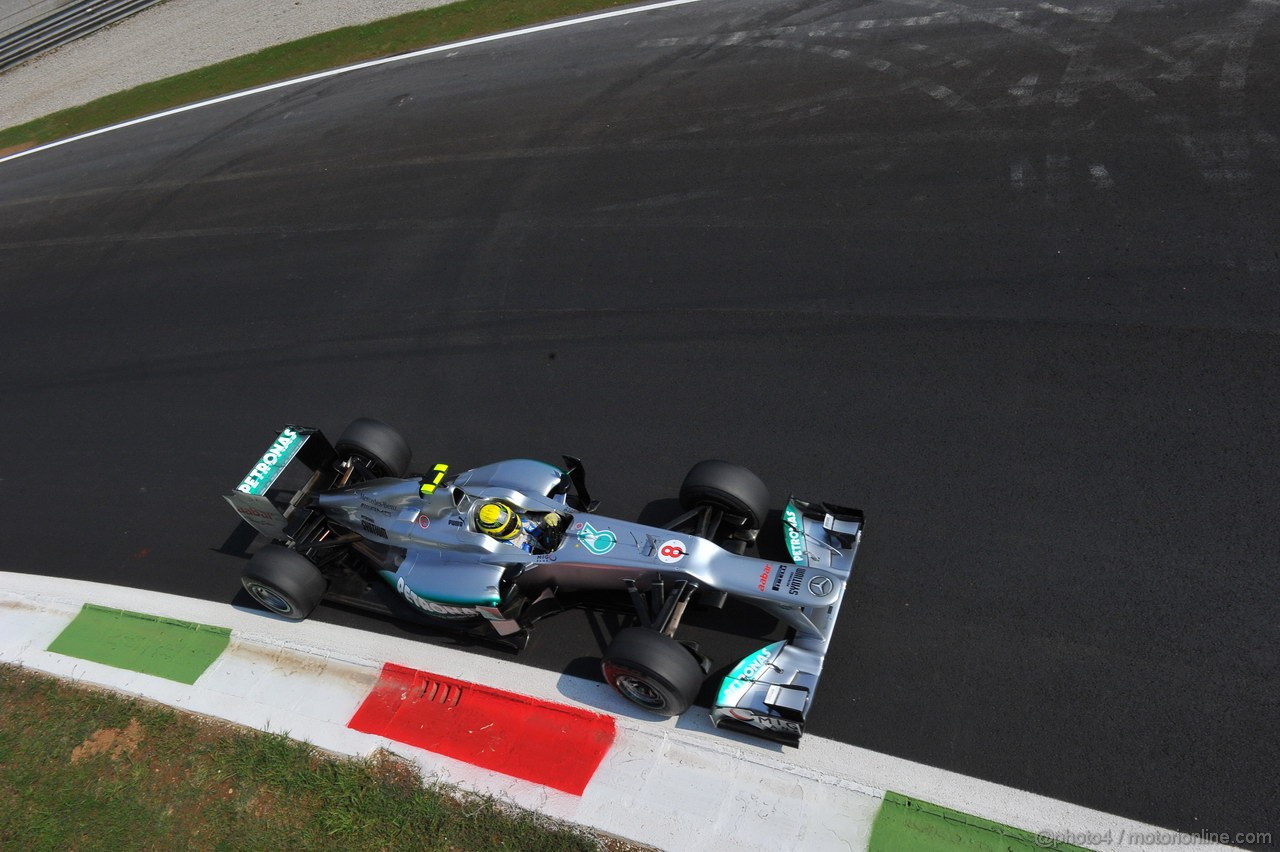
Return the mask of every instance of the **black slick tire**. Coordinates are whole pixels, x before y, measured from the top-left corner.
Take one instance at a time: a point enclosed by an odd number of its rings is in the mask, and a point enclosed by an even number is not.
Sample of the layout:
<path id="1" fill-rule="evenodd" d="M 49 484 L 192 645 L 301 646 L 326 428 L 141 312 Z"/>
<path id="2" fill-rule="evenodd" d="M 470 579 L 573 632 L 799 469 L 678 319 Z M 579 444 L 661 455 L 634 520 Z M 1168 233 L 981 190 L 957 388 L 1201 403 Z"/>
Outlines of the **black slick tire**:
<path id="1" fill-rule="evenodd" d="M 757 530 L 761 528 L 768 512 L 769 496 L 767 486 L 753 473 L 744 467 L 721 460 L 704 460 L 694 465 L 687 474 L 680 489 L 679 496 L 682 507 L 687 510 L 704 505 L 710 505 L 721 509 L 727 514 L 745 518 L 747 529 Z"/>
<path id="2" fill-rule="evenodd" d="M 311 561 L 294 551 L 278 545 L 267 545 L 253 555 L 242 574 L 241 581 L 248 594 L 263 607 L 281 616 L 296 620 L 305 619 L 322 600 L 328 584 L 320 571 Z"/>
<path id="3" fill-rule="evenodd" d="M 411 450 L 406 441 L 397 430 L 383 422 L 370 418 L 358 418 L 348 425 L 334 446 L 340 457 L 358 455 L 371 462 L 377 476 L 403 477 L 408 470 L 411 459 Z"/>
<path id="4" fill-rule="evenodd" d="M 620 695 L 643 710 L 661 716 L 676 716 L 688 709 L 695 700 L 704 679 L 704 672 L 697 658 L 685 647 L 675 640 L 654 630 L 642 628 L 628 628 L 619 632 L 610 644 L 601 663 L 605 679 Z"/>

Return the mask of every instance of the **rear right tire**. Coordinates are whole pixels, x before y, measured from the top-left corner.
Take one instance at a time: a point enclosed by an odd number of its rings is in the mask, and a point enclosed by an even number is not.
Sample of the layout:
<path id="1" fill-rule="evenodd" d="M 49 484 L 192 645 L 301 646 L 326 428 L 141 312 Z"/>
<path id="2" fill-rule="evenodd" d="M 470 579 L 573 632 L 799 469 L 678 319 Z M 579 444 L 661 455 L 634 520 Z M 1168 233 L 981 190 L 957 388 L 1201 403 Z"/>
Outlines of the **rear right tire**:
<path id="1" fill-rule="evenodd" d="M 358 455 L 371 463 L 374 473 L 378 476 L 403 477 L 408 470 L 411 459 L 411 450 L 406 441 L 397 430 L 385 423 L 371 418 L 358 418 L 346 427 L 334 447 L 340 457 Z"/>

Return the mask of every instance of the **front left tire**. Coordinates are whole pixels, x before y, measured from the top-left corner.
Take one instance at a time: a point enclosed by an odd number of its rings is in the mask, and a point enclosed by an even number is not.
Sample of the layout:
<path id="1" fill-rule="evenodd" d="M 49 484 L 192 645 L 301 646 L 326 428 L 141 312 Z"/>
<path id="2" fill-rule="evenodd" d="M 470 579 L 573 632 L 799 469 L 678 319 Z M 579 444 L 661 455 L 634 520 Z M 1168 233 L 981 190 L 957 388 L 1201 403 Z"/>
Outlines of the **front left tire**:
<path id="1" fill-rule="evenodd" d="M 651 629 L 634 627 L 621 630 L 610 644 L 601 663 L 605 679 L 621 696 L 645 711 L 662 716 L 678 716 L 693 704 L 704 680 L 704 670 L 692 652 L 678 641 Z"/>

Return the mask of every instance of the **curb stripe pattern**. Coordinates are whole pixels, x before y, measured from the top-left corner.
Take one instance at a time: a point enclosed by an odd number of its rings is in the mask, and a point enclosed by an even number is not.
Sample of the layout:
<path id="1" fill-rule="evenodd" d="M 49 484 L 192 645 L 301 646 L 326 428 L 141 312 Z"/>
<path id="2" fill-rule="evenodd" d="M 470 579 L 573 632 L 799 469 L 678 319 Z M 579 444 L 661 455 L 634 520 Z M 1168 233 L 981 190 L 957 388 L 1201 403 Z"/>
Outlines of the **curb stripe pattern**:
<path id="1" fill-rule="evenodd" d="M 921 791 L 941 791 L 960 802 L 977 801 L 1002 818 L 1013 812 L 991 796 L 1010 796 L 1021 803 L 1016 821 L 1039 820 L 1044 830 L 1035 834 L 868 784 L 827 769 L 800 754 L 776 762 L 705 732 L 645 724 L 595 711 L 597 686 L 534 678 L 527 694 L 503 691 L 457 677 L 477 669 L 492 683 L 507 672 L 391 641 L 388 648 L 453 677 L 378 660 L 380 643 L 321 624 L 298 627 L 301 642 L 255 616 L 203 602 L 97 584 L 0 572 L 0 660 L 130 693 L 264 730 L 285 730 L 341 754 L 362 755 L 376 747 L 391 748 L 459 787 L 507 797 L 515 805 L 677 850 L 703 848 L 708 838 L 752 849 L 773 849 L 786 836 L 815 849 L 932 852 L 1033 852 L 1037 849 L 1087 852 L 1056 838 L 1080 825 L 1127 832 L 1149 829 L 1151 838 L 1173 833 L 1010 789 L 981 790 L 985 782 L 942 775 L 918 766 Z M 891 757 L 860 751 L 849 753 L 874 775 L 904 775 Z M 188 621 L 83 602 L 96 599 L 119 605 L 140 598 Z M 1138 841 L 1125 848 L 1152 848 L 1153 841 Z M 670 818 L 655 826 L 655 807 Z M 705 786 L 711 775 L 726 784 Z M 1229 847 L 1206 842 L 1205 850 Z M 1119 847 L 1104 840 L 1100 849 Z"/>
<path id="2" fill-rule="evenodd" d="M 1080 847 L 1059 842 L 1022 830 L 886 790 L 882 805 L 873 824 L 867 852 L 899 852 L 906 849 L 915 852 L 951 852 L 961 849 L 971 852 L 1037 852 L 1048 849 L 1054 852 L 1090 852 Z"/>
<path id="3" fill-rule="evenodd" d="M 609 751 L 617 734 L 613 717 L 387 662 L 347 727 L 581 797 Z M 48 647 L 49 651 L 191 685 L 214 664 L 231 642 L 231 629 L 88 604 Z M 1046 847 L 1031 833 L 887 791 L 872 826 L 868 852 L 948 852 L 961 848 L 975 852 L 1027 852 Z M 1057 852 L 1088 852 L 1078 847 L 1052 844 Z"/>
<path id="4" fill-rule="evenodd" d="M 192 685 L 218 658 L 230 643 L 231 629 L 175 620 L 147 614 L 85 604 L 78 614 L 48 647 L 48 651 Z"/>
<path id="5" fill-rule="evenodd" d="M 355 730 L 381 736 L 494 771 L 581 796 L 615 739 L 615 726 L 613 717 L 387 663 L 380 678 L 347 726 Z"/>

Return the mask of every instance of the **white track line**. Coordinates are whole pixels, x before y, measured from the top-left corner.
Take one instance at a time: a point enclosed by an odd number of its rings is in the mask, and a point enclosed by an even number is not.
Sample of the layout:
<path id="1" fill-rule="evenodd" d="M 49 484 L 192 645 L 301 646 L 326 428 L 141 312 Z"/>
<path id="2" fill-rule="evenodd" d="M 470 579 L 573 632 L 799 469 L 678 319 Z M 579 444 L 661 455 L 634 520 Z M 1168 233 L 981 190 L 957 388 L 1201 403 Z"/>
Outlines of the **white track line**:
<path id="1" fill-rule="evenodd" d="M 369 68 L 412 59 L 431 54 L 583 24 L 671 7 L 695 3 L 702 0 L 667 0 L 661 2 L 635 7 L 631 7 L 484 36 L 359 63 L 270 84 L 213 98 L 130 120 L 22 151 L 0 158 L 2 163 L 109 132 L 189 111 L 222 103 L 257 94 Z"/>

